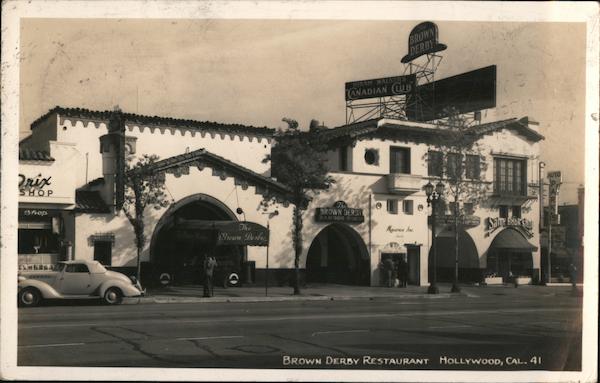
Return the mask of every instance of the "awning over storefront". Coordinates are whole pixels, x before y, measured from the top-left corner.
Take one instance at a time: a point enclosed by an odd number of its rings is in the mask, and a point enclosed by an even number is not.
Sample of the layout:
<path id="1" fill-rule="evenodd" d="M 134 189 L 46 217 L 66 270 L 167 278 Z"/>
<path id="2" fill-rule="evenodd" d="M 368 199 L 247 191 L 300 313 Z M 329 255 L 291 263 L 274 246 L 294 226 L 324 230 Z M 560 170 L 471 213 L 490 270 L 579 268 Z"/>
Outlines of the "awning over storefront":
<path id="1" fill-rule="evenodd" d="M 259 246 L 268 246 L 269 230 L 265 227 L 253 222 L 223 221 L 211 221 L 183 219 L 177 218 L 175 225 L 178 237 L 201 240 L 214 239 L 218 245 L 236 245 Z"/>
<path id="2" fill-rule="evenodd" d="M 524 236 L 515 230 L 508 228 L 501 232 L 495 237 L 490 246 L 490 250 L 493 249 L 508 251 L 519 252 L 526 252 L 537 251 L 538 248 L 530 243 Z"/>

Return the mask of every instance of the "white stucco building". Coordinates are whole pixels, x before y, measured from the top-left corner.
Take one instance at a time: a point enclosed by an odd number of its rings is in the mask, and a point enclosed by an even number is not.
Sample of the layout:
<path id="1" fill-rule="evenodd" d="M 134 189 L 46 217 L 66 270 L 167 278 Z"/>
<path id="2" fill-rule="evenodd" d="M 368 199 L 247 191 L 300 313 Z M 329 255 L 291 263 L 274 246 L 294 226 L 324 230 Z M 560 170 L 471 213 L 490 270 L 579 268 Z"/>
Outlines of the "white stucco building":
<path id="1" fill-rule="evenodd" d="M 272 283 L 287 284 L 294 266 L 291 230 L 293 207 L 287 201 L 290 190 L 270 176 L 270 163 L 263 161 L 274 145 L 273 129 L 57 107 L 32 123 L 32 134 L 20 143 L 21 196 L 19 202 L 19 264 L 21 268 L 48 268 L 56 260 L 67 257 L 95 259 L 116 268 L 134 268 L 137 260 L 133 229 L 121 209 L 124 194 L 123 177 L 126 155 L 158 154 L 170 203 L 166 208 L 147 210 L 145 227 L 148 240 L 142 250 L 143 271 L 153 279 L 167 272 L 175 283 L 198 283 L 198 257 L 216 244 L 214 235 L 230 223 L 248 222 L 269 228 L 269 278 Z M 429 173 L 426 158 L 431 148 L 430 141 L 443 127 L 431 124 L 385 119 L 377 119 L 330 129 L 321 133 L 329 145 L 328 166 L 336 184 L 315 196 L 304 214 L 303 253 L 299 263 L 307 282 L 379 285 L 383 283 L 380 264 L 387 256 L 396 261 L 404 257 L 408 263 L 409 283 L 420 285 L 429 284 L 431 233 L 428 217 L 430 213 L 422 186 L 445 177 Z M 526 119 L 511 119 L 474 127 L 489 167 L 479 175 L 491 184 L 490 197 L 471 214 L 481 220 L 460 232 L 461 256 L 459 262 L 461 280 L 479 282 L 489 272 L 508 277 L 508 272 L 539 279 L 539 243 L 537 187 L 537 173 L 540 139 L 536 124 Z M 244 282 L 262 281 L 267 260 L 265 247 L 221 242 L 216 251 L 228 273 L 236 271 Z M 441 219 L 437 235 L 443 248 L 438 253 L 439 278 L 443 279 L 454 262 L 443 250 L 453 241 Z M 278 202 L 266 212 L 260 206 L 264 196 L 273 196 Z"/>

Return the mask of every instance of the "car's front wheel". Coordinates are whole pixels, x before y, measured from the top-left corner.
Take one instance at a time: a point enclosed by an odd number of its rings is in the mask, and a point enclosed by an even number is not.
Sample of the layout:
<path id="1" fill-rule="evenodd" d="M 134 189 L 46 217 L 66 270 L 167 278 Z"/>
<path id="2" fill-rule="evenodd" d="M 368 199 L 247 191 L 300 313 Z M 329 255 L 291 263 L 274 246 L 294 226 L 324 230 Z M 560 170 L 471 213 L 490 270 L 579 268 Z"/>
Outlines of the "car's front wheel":
<path id="1" fill-rule="evenodd" d="M 34 288 L 29 287 L 21 290 L 18 294 L 18 302 L 19 306 L 26 307 L 32 307 L 36 306 L 40 304 L 42 300 L 42 296 L 38 290 Z"/>
<path id="2" fill-rule="evenodd" d="M 123 295 L 120 289 L 119 289 L 115 287 L 110 287 L 105 291 L 103 299 L 106 304 L 113 305 L 120 304 L 122 301 Z"/>

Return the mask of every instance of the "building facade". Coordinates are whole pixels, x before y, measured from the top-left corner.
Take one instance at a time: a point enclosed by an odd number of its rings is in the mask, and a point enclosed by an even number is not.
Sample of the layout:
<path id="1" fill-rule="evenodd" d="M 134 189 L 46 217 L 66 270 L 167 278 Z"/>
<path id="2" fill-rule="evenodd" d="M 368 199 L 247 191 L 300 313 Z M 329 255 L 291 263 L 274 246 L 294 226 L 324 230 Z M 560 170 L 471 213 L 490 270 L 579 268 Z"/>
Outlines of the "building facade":
<path id="1" fill-rule="evenodd" d="M 164 174 L 169 206 L 148 210 L 145 219 L 146 242 L 140 253 L 144 271 L 153 280 L 165 275 L 174 283 L 198 283 L 200 259 L 208 251 L 217 252 L 229 278 L 233 272 L 246 282 L 262 281 L 268 262 L 270 283 L 288 284 L 294 262 L 291 229 L 293 207 L 288 203 L 290 190 L 270 176 L 271 163 L 264 160 L 275 144 L 273 129 L 143 116 L 118 112 L 101 112 L 57 107 L 32 124 L 32 134 L 20 144 L 19 268 L 48 268 L 57 260 L 66 258 L 95 259 L 114 268 L 134 268 L 138 259 L 133 229 L 122 210 L 125 195 L 124 174 L 129 156 L 159 155 L 155 169 Z M 429 182 L 444 181 L 445 174 L 431 174 L 428 164 L 433 139 L 443 131 L 444 126 L 381 118 L 320 131 L 329 147 L 327 166 L 336 182 L 328 189 L 314 195 L 304 215 L 303 242 L 300 264 L 305 281 L 378 286 L 386 283 L 383 266 L 388 258 L 397 264 L 403 259 L 407 264 L 409 284 L 429 285 L 431 269 L 431 211 L 422 187 Z M 537 132 L 537 124 L 524 118 L 500 121 L 473 127 L 488 166 L 481 168 L 477 178 L 490 185 L 486 202 L 473 207 L 472 218 L 461 227 L 459 235 L 459 279 L 466 282 L 481 282 L 521 276 L 537 281 L 540 269 L 537 186 L 539 142 L 543 137 Z M 438 279 L 447 279 L 453 270 L 454 255 L 447 251 L 454 244 L 446 213 L 437 217 Z M 268 249 L 263 242 L 222 241 L 230 224 L 259 228 L 251 237 L 268 227 Z M 266 196 L 277 201 L 265 211 L 262 203 Z"/>

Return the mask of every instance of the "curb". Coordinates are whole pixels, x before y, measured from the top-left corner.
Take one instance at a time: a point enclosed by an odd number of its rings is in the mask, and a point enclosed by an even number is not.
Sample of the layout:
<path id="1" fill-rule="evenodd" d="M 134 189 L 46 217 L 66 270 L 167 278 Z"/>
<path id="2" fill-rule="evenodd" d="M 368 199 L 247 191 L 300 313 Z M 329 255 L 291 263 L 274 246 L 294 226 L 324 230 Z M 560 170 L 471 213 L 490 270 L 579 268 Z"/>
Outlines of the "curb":
<path id="1" fill-rule="evenodd" d="M 461 293 L 457 294 L 443 293 L 434 295 L 426 294 L 408 294 L 389 296 L 382 295 L 368 296 L 286 296 L 260 297 L 213 297 L 209 298 L 201 297 L 182 297 L 160 296 L 161 295 L 133 298 L 128 298 L 124 299 L 123 304 L 158 304 L 181 303 L 249 303 L 272 302 L 290 302 L 313 301 L 335 301 L 366 300 L 370 301 L 377 300 L 391 300 L 424 298 L 429 299 L 440 299 L 449 298 L 454 295 L 469 296 Z"/>

